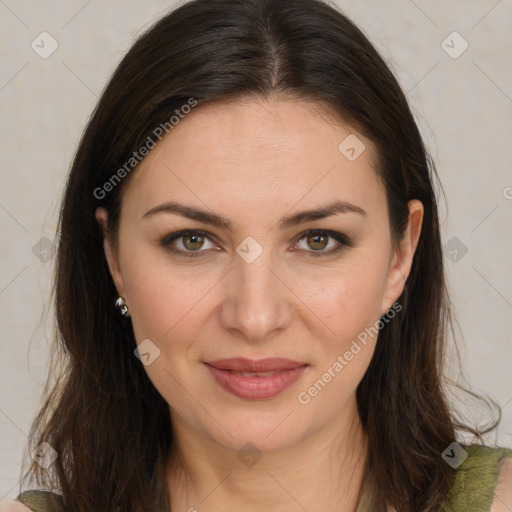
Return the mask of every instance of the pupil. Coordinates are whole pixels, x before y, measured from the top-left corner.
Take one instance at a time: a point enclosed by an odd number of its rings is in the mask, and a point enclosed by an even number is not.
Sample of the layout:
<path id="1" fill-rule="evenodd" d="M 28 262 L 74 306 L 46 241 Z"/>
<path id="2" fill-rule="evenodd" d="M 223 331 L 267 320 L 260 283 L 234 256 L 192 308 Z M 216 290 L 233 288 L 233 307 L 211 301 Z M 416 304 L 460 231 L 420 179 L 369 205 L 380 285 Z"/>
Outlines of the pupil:
<path id="1" fill-rule="evenodd" d="M 192 235 L 187 235 L 185 238 L 185 245 L 190 249 L 199 249 L 202 244 L 200 240 L 202 237 L 199 235 L 194 235 L 196 234 Z M 192 245 L 192 247 L 189 246 Z M 186 242 L 191 242 L 189 243 Z M 199 247 L 196 246 L 198 245 Z"/>
<path id="2" fill-rule="evenodd" d="M 326 244 L 326 242 L 325 244 L 327 237 L 324 235 L 320 235 L 316 234 L 310 236 L 310 240 L 308 242 L 312 240 L 313 245 L 318 244 L 320 244 L 320 247 L 311 247 L 315 250 L 317 250 L 325 248 Z"/>

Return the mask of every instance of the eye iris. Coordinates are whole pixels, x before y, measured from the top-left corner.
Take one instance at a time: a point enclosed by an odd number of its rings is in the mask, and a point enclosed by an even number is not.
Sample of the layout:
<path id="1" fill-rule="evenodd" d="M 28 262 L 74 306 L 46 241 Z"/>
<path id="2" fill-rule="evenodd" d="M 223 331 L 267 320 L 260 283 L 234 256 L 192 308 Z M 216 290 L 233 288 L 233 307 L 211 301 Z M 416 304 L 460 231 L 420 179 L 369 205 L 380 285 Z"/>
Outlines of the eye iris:
<path id="1" fill-rule="evenodd" d="M 307 242 L 310 248 L 314 250 L 319 250 L 324 249 L 327 245 L 328 238 L 326 235 L 318 234 L 311 234 L 307 236 Z"/>
<path id="2" fill-rule="evenodd" d="M 183 244 L 187 249 L 192 250 L 196 250 L 201 248 L 204 242 L 204 236 L 196 234 L 189 234 L 183 236 Z"/>

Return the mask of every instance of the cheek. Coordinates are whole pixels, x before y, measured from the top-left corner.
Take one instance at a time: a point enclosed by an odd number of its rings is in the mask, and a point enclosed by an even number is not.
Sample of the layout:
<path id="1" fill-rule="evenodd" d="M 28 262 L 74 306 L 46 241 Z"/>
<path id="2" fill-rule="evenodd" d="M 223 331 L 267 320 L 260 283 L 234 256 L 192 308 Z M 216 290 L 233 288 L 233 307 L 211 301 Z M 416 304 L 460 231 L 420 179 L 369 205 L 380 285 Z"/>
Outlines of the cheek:
<path id="1" fill-rule="evenodd" d="M 365 253 L 361 252 L 349 259 L 334 272 L 323 275 L 317 275 L 315 279 L 307 278 L 298 281 L 296 290 L 297 294 L 325 326 L 328 337 L 337 348 L 342 344 L 348 343 L 367 327 L 374 325 L 380 316 L 382 299 L 385 289 L 387 274 L 387 261 L 383 258 L 377 257 L 370 252 Z"/>
<path id="2" fill-rule="evenodd" d="M 147 264 L 136 267 L 137 258 L 132 258 L 132 265 L 126 267 L 126 274 L 125 286 L 131 312 L 131 320 L 137 345 L 149 338 L 159 349 L 158 357 L 144 369 L 160 394 L 177 410 L 186 415 L 189 405 L 183 391 L 183 384 L 191 382 L 197 366 L 197 362 L 202 356 L 202 346 L 200 341 L 204 336 L 203 331 L 208 319 L 209 292 L 215 284 L 211 278 L 206 282 L 198 275 L 194 275 L 190 271 L 182 272 L 170 271 L 169 265 Z"/>
<path id="3" fill-rule="evenodd" d="M 138 240 L 136 236 L 126 236 L 121 252 L 121 268 L 127 303 L 130 309 L 133 328 L 137 342 L 147 338 L 154 339 L 160 344 L 173 337 L 175 331 L 183 329 L 191 330 L 194 325 L 189 321 L 196 313 L 197 307 L 215 284 L 215 276 L 205 272 L 196 272 L 185 262 L 181 265 L 170 265 L 170 258 L 165 251 Z"/>
<path id="4" fill-rule="evenodd" d="M 197 317 L 201 315 L 202 305 L 206 304 L 208 292 L 212 289 L 214 283 L 213 279 L 202 280 L 197 276 L 192 277 L 190 271 L 185 274 L 171 272 L 169 268 L 154 266 L 143 268 L 134 268 L 132 273 L 128 268 L 126 274 L 125 287 L 132 315 L 132 322 L 137 340 L 152 337 L 165 344 L 179 333 L 186 339 L 198 326 Z"/>
<path id="5" fill-rule="evenodd" d="M 370 257 L 360 257 L 358 262 L 346 267 L 351 271 L 341 271 L 338 275 L 319 283 L 309 295 L 307 301 L 312 310 L 317 313 L 326 327 L 323 331 L 324 336 L 313 333 L 316 338 L 317 362 L 312 375 L 297 397 L 300 404 L 310 407 L 309 414 L 313 414 L 320 422 L 327 421 L 341 409 L 355 392 L 371 361 L 378 338 L 381 300 L 384 289 L 386 273 L 386 262 L 381 259 Z"/>

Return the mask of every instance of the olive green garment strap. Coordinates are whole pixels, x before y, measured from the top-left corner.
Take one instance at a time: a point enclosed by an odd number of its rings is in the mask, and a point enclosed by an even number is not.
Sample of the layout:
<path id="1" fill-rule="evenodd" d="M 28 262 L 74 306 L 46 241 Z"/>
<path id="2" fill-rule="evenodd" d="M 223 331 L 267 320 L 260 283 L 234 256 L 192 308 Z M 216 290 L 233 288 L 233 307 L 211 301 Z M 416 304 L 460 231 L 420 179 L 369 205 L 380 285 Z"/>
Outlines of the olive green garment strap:
<path id="1" fill-rule="evenodd" d="M 66 512 L 62 498 L 60 495 L 48 491 L 36 490 L 30 490 L 22 493 L 15 499 L 22 503 L 34 512 Z"/>
<path id="2" fill-rule="evenodd" d="M 489 512 L 494 498 L 494 493 L 498 482 L 500 461 L 506 457 L 512 457 L 512 450 L 507 448 L 495 448 L 478 445 L 463 446 L 468 455 L 467 459 L 458 467 L 454 484 L 448 498 L 440 508 L 440 512 Z M 370 504 L 373 491 L 370 486 L 364 490 L 356 512 L 372 512 Z"/>
<path id="3" fill-rule="evenodd" d="M 479 512 L 489 512 L 492 504 L 499 477 L 499 465 L 502 458 L 512 457 L 512 450 L 507 448 L 495 448 L 478 445 L 463 446 L 468 454 L 467 459 L 458 467 L 455 482 L 448 500 L 441 509 L 442 512 L 460 512 L 464 511 Z"/>

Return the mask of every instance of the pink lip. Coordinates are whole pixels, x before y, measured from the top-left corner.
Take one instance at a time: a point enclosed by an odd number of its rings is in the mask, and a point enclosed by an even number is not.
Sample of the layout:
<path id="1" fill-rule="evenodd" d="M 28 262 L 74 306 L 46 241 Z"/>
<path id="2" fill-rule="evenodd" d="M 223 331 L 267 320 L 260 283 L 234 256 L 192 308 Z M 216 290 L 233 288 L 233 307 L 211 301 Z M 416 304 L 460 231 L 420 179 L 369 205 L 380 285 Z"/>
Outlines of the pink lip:
<path id="1" fill-rule="evenodd" d="M 279 394 L 292 385 L 304 372 L 308 365 L 300 362 L 279 358 L 271 358 L 259 360 L 251 360 L 243 358 L 226 359 L 206 362 L 204 363 L 218 384 L 226 390 L 241 398 L 253 400 L 271 398 Z M 275 372 L 274 374 L 267 376 L 256 375 L 252 376 L 246 376 L 233 373 L 233 371 L 258 373 Z"/>

